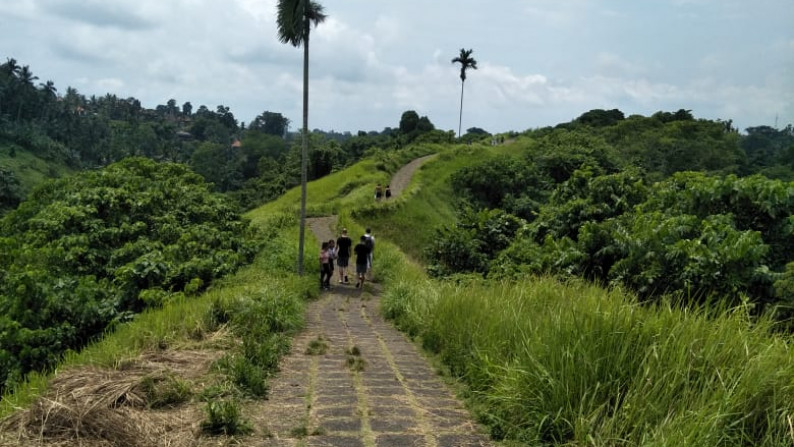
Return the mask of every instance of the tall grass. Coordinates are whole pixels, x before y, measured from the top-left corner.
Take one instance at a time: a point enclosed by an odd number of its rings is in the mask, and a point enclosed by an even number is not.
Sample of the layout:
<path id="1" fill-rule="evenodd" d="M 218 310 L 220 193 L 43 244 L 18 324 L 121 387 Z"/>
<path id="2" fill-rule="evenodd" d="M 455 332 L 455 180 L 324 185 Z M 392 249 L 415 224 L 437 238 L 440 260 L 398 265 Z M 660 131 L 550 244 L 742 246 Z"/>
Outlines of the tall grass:
<path id="1" fill-rule="evenodd" d="M 794 358 L 790 349 L 791 336 L 776 334 L 770 319 L 751 320 L 743 308 L 730 309 L 713 302 L 709 309 L 691 310 L 664 302 L 652 307 L 637 304 L 636 298 L 619 290 L 607 290 L 579 281 L 561 282 L 552 278 L 528 278 L 519 282 L 486 282 L 476 277 L 459 276 L 454 282 L 432 282 L 410 258 L 419 260 L 434 227 L 455 222 L 448 177 L 460 167 L 502 151 L 513 155 L 525 142 L 511 147 L 490 149 L 478 146 L 448 149 L 419 172 L 407 200 L 368 219 L 380 237 L 375 271 L 387 286 L 381 309 L 400 329 L 420 340 L 464 384 L 469 402 L 495 438 L 513 440 L 526 445 L 715 446 L 794 446 Z M 384 242 L 384 238 L 396 242 L 408 256 Z"/>
<path id="2" fill-rule="evenodd" d="M 489 283 L 475 280 L 458 283 L 437 283 L 395 280 L 384 301 L 384 310 L 399 326 L 421 338 L 424 346 L 433 352 L 468 386 L 473 404 L 495 437 L 515 440 L 531 445 L 618 445 L 641 446 L 670 445 L 704 446 L 729 445 L 791 446 L 794 441 L 791 424 L 794 413 L 794 363 L 788 338 L 772 335 L 770 320 L 751 322 L 741 308 L 718 313 L 683 310 L 669 303 L 653 307 L 637 306 L 633 298 L 619 291 L 609 291 L 578 281 L 562 283 L 550 278 L 536 278 L 517 283 Z"/>

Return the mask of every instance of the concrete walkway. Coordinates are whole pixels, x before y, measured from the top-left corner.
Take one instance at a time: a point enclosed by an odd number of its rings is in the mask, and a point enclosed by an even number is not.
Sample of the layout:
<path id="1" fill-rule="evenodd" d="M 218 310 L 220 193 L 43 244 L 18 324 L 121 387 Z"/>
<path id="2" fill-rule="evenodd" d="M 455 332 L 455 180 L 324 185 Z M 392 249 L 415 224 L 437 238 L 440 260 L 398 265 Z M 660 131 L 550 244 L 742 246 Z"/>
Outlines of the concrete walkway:
<path id="1" fill-rule="evenodd" d="M 266 426 L 272 436 L 262 445 L 271 446 L 407 447 L 448 447 L 491 446 L 490 441 L 412 342 L 380 316 L 379 284 L 366 283 L 363 291 L 352 285 L 339 285 L 336 270 L 330 290 L 308 306 L 306 329 L 294 339 L 291 353 L 283 359 L 280 373 L 271 383 L 269 398 L 256 412 L 259 417 L 253 422 Z M 320 241 L 334 238 L 336 223 L 335 215 L 307 220 L 307 225 Z M 394 179 L 398 194 L 407 184 L 414 170 L 431 157 L 424 157 L 413 162 Z"/>
<path id="2" fill-rule="evenodd" d="M 467 412 L 421 355 L 414 344 L 380 317 L 377 297 L 348 286 L 338 286 L 310 305 L 306 330 L 295 339 L 292 351 L 284 360 L 281 373 L 272 383 L 271 393 L 263 412 L 273 438 L 264 445 L 285 446 L 303 445 L 310 446 L 382 447 L 415 446 L 441 447 L 490 445 L 487 436 L 480 433 Z"/>

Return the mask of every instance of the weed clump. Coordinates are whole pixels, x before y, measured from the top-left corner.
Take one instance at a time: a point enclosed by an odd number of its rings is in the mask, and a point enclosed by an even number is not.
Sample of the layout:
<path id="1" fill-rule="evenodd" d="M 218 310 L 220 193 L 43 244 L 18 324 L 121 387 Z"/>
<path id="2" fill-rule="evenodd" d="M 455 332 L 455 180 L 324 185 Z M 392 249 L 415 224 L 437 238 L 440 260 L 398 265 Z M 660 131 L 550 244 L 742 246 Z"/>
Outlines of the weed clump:
<path id="1" fill-rule="evenodd" d="M 201 430 L 205 433 L 212 435 L 227 435 L 231 436 L 238 435 L 242 435 L 250 433 L 253 429 L 250 423 L 242 418 L 238 402 L 234 401 L 222 400 L 208 402 L 205 408 L 207 419 L 201 423 Z"/>
<path id="2" fill-rule="evenodd" d="M 318 336 L 318 338 L 310 342 L 305 351 L 305 355 L 323 355 L 328 351 L 329 345 L 322 336 Z"/>

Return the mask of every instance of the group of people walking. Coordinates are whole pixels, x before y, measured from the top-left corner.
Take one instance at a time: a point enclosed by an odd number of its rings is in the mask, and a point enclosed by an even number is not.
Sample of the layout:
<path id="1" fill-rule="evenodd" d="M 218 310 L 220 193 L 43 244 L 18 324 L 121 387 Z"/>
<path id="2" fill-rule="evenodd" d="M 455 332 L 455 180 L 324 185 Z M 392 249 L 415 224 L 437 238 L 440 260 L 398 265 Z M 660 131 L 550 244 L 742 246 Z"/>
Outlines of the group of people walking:
<path id="1" fill-rule="evenodd" d="M 357 281 L 355 287 L 362 288 L 367 275 L 371 276 L 374 247 L 375 240 L 371 233 L 371 229 L 367 228 L 365 234 L 360 237 L 360 241 L 354 247 L 352 239 L 348 235 L 347 229 L 343 228 L 339 237 L 322 243 L 319 259 L 320 263 L 320 285 L 321 289 L 329 290 L 334 271 L 334 260 L 339 271 L 339 284 L 350 284 L 348 274 L 350 257 L 355 257 L 355 273 Z"/>

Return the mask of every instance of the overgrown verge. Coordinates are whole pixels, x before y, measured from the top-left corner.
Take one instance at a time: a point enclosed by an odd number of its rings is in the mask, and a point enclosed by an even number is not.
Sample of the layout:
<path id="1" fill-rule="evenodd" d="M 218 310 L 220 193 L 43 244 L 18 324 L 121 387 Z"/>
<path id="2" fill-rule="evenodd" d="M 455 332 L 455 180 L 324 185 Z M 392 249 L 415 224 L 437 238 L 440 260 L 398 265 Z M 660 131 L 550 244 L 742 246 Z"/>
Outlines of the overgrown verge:
<path id="1" fill-rule="evenodd" d="M 641 446 L 674 445 L 702 446 L 727 445 L 790 446 L 794 438 L 791 427 L 794 410 L 794 361 L 789 348 L 790 338 L 772 334 L 772 323 L 766 319 L 750 321 L 745 308 L 702 311 L 683 310 L 668 302 L 645 307 L 634 304 L 635 298 L 616 290 L 610 292 L 579 280 L 562 283 L 550 278 L 537 278 L 514 282 L 489 282 L 470 277 L 459 277 L 457 282 L 423 282 L 419 273 L 396 254 L 389 261 L 398 264 L 383 301 L 384 313 L 406 332 L 422 340 L 423 346 L 440 357 L 451 373 L 466 385 L 472 405 L 495 439 L 515 440 L 530 445 L 624 445 Z"/>
<path id="2" fill-rule="evenodd" d="M 295 217 L 272 215 L 261 223 L 264 247 L 252 264 L 213 285 L 208 291 L 194 298 L 170 301 L 161 308 L 147 310 L 100 341 L 78 353 L 70 353 L 53 376 L 34 374 L 12 394 L 0 401 L 0 446 L 33 442 L 43 445 L 61 445 L 65 442 L 79 442 L 83 445 L 194 445 L 196 437 L 220 434 L 239 436 L 249 433 L 258 438 L 270 435 L 260 427 L 253 427 L 247 421 L 247 403 L 267 396 L 269 378 L 277 371 L 278 359 L 288 350 L 292 334 L 302 326 L 305 300 L 316 296 L 314 276 L 297 277 L 294 273 L 294 253 L 297 231 Z"/>

